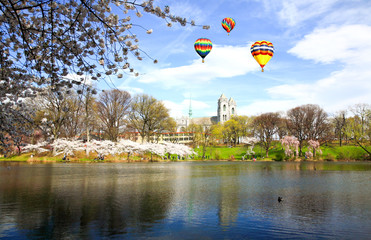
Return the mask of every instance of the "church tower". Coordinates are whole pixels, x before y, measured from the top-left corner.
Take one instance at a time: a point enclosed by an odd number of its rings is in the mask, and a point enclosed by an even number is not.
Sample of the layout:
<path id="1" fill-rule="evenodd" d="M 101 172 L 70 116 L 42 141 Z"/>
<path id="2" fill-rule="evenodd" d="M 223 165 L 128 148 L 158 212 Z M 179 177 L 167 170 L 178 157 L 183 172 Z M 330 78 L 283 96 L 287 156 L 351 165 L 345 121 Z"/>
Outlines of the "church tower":
<path id="1" fill-rule="evenodd" d="M 218 100 L 217 119 L 218 122 L 223 123 L 229 120 L 232 116 L 237 114 L 236 111 L 236 103 L 234 99 L 232 98 L 228 99 L 223 93 Z"/>
<path id="2" fill-rule="evenodd" d="M 230 119 L 233 115 L 237 115 L 236 110 L 236 104 L 235 100 L 231 97 L 229 100 L 229 107 Z"/>

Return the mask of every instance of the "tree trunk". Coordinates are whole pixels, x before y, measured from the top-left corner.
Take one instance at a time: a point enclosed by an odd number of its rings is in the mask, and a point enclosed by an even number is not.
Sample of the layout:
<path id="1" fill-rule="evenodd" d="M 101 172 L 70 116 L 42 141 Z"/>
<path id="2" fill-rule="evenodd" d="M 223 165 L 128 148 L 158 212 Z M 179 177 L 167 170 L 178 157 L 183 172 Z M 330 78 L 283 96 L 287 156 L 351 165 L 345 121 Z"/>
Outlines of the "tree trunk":
<path id="1" fill-rule="evenodd" d="M 362 149 L 368 153 L 369 157 L 370 159 L 371 157 L 371 153 L 363 146 L 362 146 L 360 142 L 356 140 L 356 142 Z"/>
<path id="2" fill-rule="evenodd" d="M 88 132 L 86 132 L 87 136 L 87 143 L 89 143 L 90 139 L 89 129 L 88 126 L 86 131 Z M 89 156 L 89 150 L 87 146 L 86 150 L 86 154 L 88 158 Z"/>

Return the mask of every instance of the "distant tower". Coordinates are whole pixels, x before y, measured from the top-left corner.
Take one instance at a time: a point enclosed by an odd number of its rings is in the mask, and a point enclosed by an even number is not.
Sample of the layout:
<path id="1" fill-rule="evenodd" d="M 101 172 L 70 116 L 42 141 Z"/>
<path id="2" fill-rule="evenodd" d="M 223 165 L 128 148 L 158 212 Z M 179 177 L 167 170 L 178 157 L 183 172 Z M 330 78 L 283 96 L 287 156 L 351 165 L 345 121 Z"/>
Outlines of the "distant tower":
<path id="1" fill-rule="evenodd" d="M 228 99 L 223 93 L 218 100 L 217 119 L 218 122 L 223 123 L 229 120 L 232 116 L 237 114 L 236 111 L 236 103 L 234 99 L 232 98 Z"/>
<path id="2" fill-rule="evenodd" d="M 229 113 L 230 119 L 233 115 L 237 115 L 236 110 L 237 105 L 236 104 L 235 100 L 231 97 L 229 100 Z"/>
<path id="3" fill-rule="evenodd" d="M 189 109 L 189 119 L 193 118 L 192 117 L 192 113 L 191 100 L 191 94 L 190 96 Z"/>

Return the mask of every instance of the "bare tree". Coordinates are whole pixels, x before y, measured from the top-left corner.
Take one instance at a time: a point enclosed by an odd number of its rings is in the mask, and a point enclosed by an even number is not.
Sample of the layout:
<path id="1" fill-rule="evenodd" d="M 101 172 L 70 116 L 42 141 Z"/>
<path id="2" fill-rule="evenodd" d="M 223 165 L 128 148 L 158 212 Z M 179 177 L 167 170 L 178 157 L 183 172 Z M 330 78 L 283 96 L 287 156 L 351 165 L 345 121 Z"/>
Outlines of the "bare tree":
<path id="1" fill-rule="evenodd" d="M 269 149 L 271 146 L 273 139 L 274 135 L 278 133 L 279 127 L 280 122 L 281 124 L 281 118 L 279 113 L 265 113 L 256 117 L 253 122 L 254 129 L 255 135 L 260 141 L 262 144 L 266 152 L 266 157 L 268 157 Z"/>
<path id="2" fill-rule="evenodd" d="M 327 134 L 329 127 L 327 116 L 328 116 L 326 112 L 321 108 L 318 105 L 308 104 L 290 109 L 287 113 L 287 127 L 290 133 L 298 138 L 299 144 L 299 155 L 301 155 L 302 151 L 303 144 L 305 140 L 320 140 L 324 138 Z"/>
<path id="3" fill-rule="evenodd" d="M 36 123 L 40 123 L 44 119 L 48 120 L 46 121 L 48 129 L 44 131 L 51 135 L 52 139 L 56 139 L 60 137 L 66 137 L 65 133 L 64 128 L 67 122 L 68 118 L 72 118 L 68 115 L 74 111 L 74 106 L 71 105 L 74 101 L 70 99 L 76 97 L 71 94 L 67 94 L 66 91 L 54 92 L 50 88 L 46 88 L 41 96 L 33 100 L 33 104 L 38 110 L 34 119 Z"/>
<path id="4" fill-rule="evenodd" d="M 338 138 L 339 142 L 339 146 L 342 146 L 342 142 L 344 137 L 346 136 L 345 133 L 346 115 L 346 111 L 343 110 L 336 113 L 334 117 L 333 116 L 334 132 L 335 136 Z"/>
<path id="5" fill-rule="evenodd" d="M 350 107 L 350 111 L 356 116 L 358 116 L 361 122 L 361 134 L 363 134 L 365 133 L 366 125 L 368 124 L 369 120 L 371 117 L 371 106 L 370 104 L 360 103 L 358 104 L 353 105 L 355 106 Z"/>
<path id="6" fill-rule="evenodd" d="M 122 91 L 115 89 L 114 90 L 104 91 L 100 94 L 97 104 L 97 110 L 98 116 L 101 121 L 103 125 L 105 134 L 108 139 L 112 141 L 117 141 L 119 134 L 124 130 L 122 129 L 126 124 L 125 119 L 129 112 L 131 102 L 131 98 L 130 94 L 126 91 Z"/>
<path id="7" fill-rule="evenodd" d="M 346 121 L 346 125 L 345 132 L 347 136 L 355 141 L 357 145 L 358 145 L 368 154 L 368 158 L 371 159 L 371 153 L 367 148 L 365 145 L 368 138 L 369 142 L 370 141 L 369 137 L 370 139 L 371 132 L 370 134 L 371 122 L 371 108 L 369 104 L 358 104 L 351 108 L 353 110 L 354 116 L 347 119 Z"/>

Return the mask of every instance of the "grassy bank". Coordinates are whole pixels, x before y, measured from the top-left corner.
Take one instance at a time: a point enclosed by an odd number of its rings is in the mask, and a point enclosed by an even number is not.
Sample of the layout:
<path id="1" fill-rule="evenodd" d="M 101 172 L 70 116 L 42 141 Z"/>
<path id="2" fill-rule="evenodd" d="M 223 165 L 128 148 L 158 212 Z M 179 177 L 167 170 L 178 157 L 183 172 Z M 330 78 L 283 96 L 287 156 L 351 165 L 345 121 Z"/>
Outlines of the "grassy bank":
<path id="1" fill-rule="evenodd" d="M 258 160 L 263 160 L 267 161 L 271 160 L 275 161 L 292 160 L 287 158 L 283 149 L 280 143 L 275 143 L 269 151 L 268 157 L 266 157 L 265 149 L 258 145 L 255 146 L 253 150 L 256 153 L 253 155 L 246 155 L 247 147 L 245 146 L 228 147 L 226 146 L 216 146 L 208 147 L 205 155 L 206 159 L 221 160 L 250 160 L 255 157 Z M 347 145 L 339 146 L 335 144 L 328 144 L 324 146 L 321 146 L 322 154 L 318 154 L 312 159 L 307 160 L 332 161 L 338 161 L 353 160 L 360 161 L 369 160 L 367 154 L 361 147 L 353 145 Z M 195 149 L 199 156 L 195 159 L 201 159 L 202 155 L 202 150 L 200 147 Z M 303 155 L 298 159 L 305 160 L 304 153 L 309 150 L 306 146 L 302 149 Z M 371 146 L 367 146 L 368 151 L 371 151 Z"/>
<path id="2" fill-rule="evenodd" d="M 258 145 L 255 146 L 253 150 L 256 153 L 252 155 L 246 155 L 247 147 L 242 145 L 234 147 L 222 146 L 215 146 L 207 147 L 205 154 L 206 158 L 202 159 L 202 148 L 196 148 L 195 151 L 198 155 L 186 160 L 251 160 L 255 157 L 257 160 L 274 161 L 295 160 L 293 159 L 288 159 L 285 155 L 284 150 L 278 142 L 273 145 L 269 151 L 269 156 L 266 158 L 265 150 Z M 321 146 L 322 154 L 317 154 L 315 158 L 307 160 L 326 161 L 346 161 L 350 160 L 361 161 L 369 160 L 366 152 L 358 146 L 352 145 L 346 145 L 341 147 L 336 144 L 326 144 L 328 145 Z M 62 156 L 53 156 L 50 154 L 31 156 L 31 152 L 17 156 L 14 156 L 6 158 L 0 156 L 0 161 L 34 162 L 63 162 Z M 104 162 L 146 162 L 151 160 L 150 154 L 140 155 L 131 155 L 129 161 L 126 154 L 119 156 L 106 156 Z M 91 154 L 87 157 L 85 153 L 81 152 L 69 157 L 69 162 L 97 162 L 95 154 Z M 157 156 L 152 156 L 152 161 L 177 161 L 177 156 L 173 155 L 171 160 L 164 160 Z M 305 160 L 304 153 L 309 150 L 306 147 L 302 149 L 303 153 L 303 157 L 297 158 L 300 160 Z M 371 146 L 367 146 L 368 151 L 371 151 Z"/>

